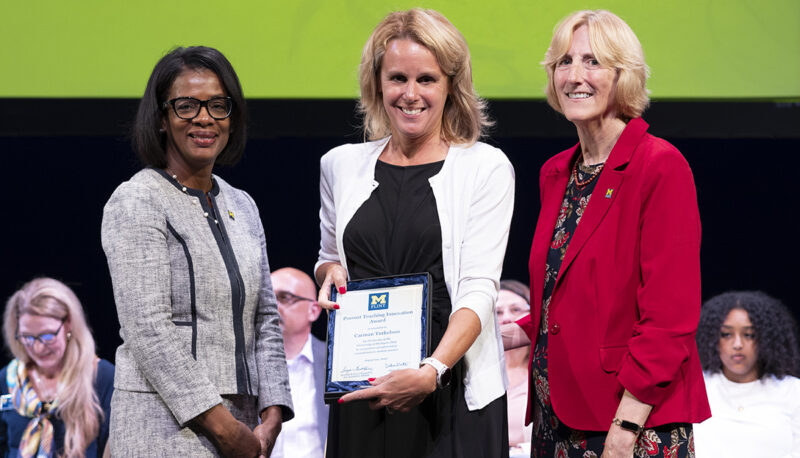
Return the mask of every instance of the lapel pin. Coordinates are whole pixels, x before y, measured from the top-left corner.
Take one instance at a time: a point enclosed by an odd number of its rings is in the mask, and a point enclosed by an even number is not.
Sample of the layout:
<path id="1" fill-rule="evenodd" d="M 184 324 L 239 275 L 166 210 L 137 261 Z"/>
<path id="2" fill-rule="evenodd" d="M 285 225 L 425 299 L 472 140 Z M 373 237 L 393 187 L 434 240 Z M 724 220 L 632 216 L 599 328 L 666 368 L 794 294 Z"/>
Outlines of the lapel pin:
<path id="1" fill-rule="evenodd" d="M 234 220 L 235 220 L 235 217 L 233 211 L 229 210 L 228 211 L 229 217 Z"/>
<path id="2" fill-rule="evenodd" d="M 607 188 L 605 195 L 605 198 L 609 199 L 612 197 L 613 193 L 613 188 Z"/>

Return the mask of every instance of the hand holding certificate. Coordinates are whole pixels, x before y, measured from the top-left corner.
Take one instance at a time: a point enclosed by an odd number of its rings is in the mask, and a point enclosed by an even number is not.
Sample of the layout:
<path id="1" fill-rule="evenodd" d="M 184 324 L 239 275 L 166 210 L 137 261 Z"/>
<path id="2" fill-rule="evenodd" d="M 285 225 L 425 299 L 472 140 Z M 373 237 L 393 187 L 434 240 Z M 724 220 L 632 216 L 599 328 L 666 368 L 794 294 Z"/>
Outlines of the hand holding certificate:
<path id="1" fill-rule="evenodd" d="M 421 360 L 427 355 L 429 343 L 428 336 L 430 305 L 429 274 L 415 274 L 395 277 L 379 278 L 348 282 L 346 294 L 337 296 L 335 290 L 330 297 L 340 305 L 339 309 L 330 312 L 328 328 L 328 349 L 325 400 L 329 402 L 349 392 L 369 385 L 369 380 L 384 376 L 392 371 L 402 369 L 417 369 Z"/>

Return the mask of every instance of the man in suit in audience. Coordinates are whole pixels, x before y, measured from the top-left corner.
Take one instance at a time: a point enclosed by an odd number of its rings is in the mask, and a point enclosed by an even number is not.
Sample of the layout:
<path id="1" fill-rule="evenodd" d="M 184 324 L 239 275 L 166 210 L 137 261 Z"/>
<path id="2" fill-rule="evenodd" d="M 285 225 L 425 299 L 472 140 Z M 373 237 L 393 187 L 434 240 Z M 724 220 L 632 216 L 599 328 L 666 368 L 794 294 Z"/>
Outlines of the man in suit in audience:
<path id="1" fill-rule="evenodd" d="M 271 277 L 273 289 L 277 298 L 295 414 L 294 419 L 284 423 L 271 457 L 299 457 L 322 458 L 327 434 L 328 408 L 323 402 L 326 360 L 325 343 L 311 335 L 311 326 L 322 311 L 316 301 L 316 287 L 312 279 L 305 273 L 295 268 L 287 267 L 272 272 Z"/>

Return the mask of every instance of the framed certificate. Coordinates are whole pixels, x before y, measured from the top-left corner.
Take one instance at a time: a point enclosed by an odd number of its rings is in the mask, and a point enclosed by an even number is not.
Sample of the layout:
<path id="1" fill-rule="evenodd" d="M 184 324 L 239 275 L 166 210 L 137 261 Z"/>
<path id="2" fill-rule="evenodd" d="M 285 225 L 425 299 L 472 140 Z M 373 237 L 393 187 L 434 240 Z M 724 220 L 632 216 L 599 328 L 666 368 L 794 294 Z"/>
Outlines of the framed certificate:
<path id="1" fill-rule="evenodd" d="M 380 377 L 396 369 L 418 368 L 421 360 L 428 356 L 430 342 L 429 338 L 431 295 L 430 286 L 431 280 L 428 272 L 390 277 L 373 278 L 348 282 L 346 295 L 339 295 L 332 286 L 331 299 L 339 305 L 340 309 L 330 311 L 328 321 L 326 378 L 324 401 L 330 403 L 347 393 L 370 385 L 367 379 Z"/>

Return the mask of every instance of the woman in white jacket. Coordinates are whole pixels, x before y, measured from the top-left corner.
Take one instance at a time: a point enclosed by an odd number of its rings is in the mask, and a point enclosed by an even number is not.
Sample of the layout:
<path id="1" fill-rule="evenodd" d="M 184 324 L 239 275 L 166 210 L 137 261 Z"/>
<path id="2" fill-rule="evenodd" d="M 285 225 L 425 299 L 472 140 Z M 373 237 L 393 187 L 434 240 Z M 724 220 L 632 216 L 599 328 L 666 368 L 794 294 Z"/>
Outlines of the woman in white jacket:
<path id="1" fill-rule="evenodd" d="M 476 141 L 488 123 L 484 102 L 476 96 L 472 83 L 469 51 L 463 36 L 443 15 L 431 10 L 415 9 L 389 14 L 374 30 L 364 48 L 360 69 L 361 109 L 367 143 L 343 145 L 328 152 L 321 160 L 321 248 L 314 274 L 321 285 L 319 301 L 324 308 L 339 308 L 328 297 L 332 285 L 345 295 L 347 280 L 427 271 L 432 277 L 431 359 L 427 357 L 419 369 L 396 370 L 371 382 L 373 386 L 344 396 L 330 411 L 327 456 L 508 456 L 508 442 L 503 351 L 494 310 L 513 206 L 514 174 L 511 164 L 500 150 Z"/>

